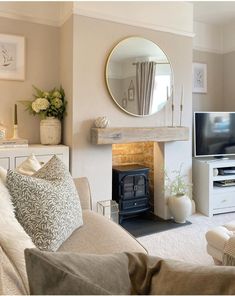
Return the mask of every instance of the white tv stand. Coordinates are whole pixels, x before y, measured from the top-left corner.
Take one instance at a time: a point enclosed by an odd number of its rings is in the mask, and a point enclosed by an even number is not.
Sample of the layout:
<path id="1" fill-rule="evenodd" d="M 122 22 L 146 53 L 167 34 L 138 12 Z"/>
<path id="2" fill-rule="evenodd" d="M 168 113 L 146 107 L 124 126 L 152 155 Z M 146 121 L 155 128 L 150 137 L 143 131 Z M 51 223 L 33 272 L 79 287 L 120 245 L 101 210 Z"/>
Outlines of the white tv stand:
<path id="1" fill-rule="evenodd" d="M 235 211 L 235 185 L 231 186 L 227 186 L 221 187 L 215 186 L 215 181 L 235 180 L 235 174 L 214 175 L 217 171 L 217 169 L 227 169 L 235 167 L 235 157 L 229 157 L 229 159 L 202 158 L 193 158 L 193 197 L 195 201 L 197 210 L 206 215 L 211 217 L 215 214 L 230 212 Z"/>

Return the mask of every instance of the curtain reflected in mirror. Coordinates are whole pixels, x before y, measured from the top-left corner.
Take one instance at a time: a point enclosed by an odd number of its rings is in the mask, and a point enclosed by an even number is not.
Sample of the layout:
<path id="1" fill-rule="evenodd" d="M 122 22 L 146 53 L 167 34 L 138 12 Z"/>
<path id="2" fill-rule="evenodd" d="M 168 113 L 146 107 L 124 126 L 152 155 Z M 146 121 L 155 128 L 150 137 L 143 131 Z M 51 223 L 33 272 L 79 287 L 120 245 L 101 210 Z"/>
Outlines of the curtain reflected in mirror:
<path id="1" fill-rule="evenodd" d="M 132 37 L 125 39 L 116 45 L 109 56 L 106 66 L 106 83 L 111 96 L 115 102 L 121 109 L 130 114 L 136 116 L 144 116 L 151 115 L 159 111 L 164 107 L 171 92 L 171 88 L 173 83 L 173 78 L 171 66 L 165 54 L 156 44 L 149 40 L 138 37 Z"/>

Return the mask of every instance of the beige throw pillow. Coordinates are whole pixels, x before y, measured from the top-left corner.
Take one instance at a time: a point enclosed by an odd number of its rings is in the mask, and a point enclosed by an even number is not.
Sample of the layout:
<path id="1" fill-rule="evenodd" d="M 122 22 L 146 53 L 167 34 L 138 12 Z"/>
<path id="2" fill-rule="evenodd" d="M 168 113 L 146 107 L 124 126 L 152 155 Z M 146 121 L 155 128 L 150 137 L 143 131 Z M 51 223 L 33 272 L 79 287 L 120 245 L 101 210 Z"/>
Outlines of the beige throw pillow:
<path id="1" fill-rule="evenodd" d="M 41 163 L 38 161 L 34 154 L 31 154 L 31 155 L 27 157 L 27 159 L 20 164 L 15 170 L 20 173 L 26 175 L 32 175 L 42 167 Z M 6 183 L 7 170 L 2 167 L 0 167 L 0 178 L 3 182 L 5 185 Z"/>
<path id="2" fill-rule="evenodd" d="M 10 278 L 21 278 L 22 283 L 15 282 L 16 287 L 15 288 L 17 291 L 18 287 L 24 287 L 24 291 L 28 293 L 28 282 L 25 265 L 24 254 L 24 248 L 34 248 L 35 246 L 31 240 L 15 217 L 14 208 L 11 201 L 11 197 L 7 189 L 0 179 L 0 245 L 3 249 L 6 255 L 13 264 L 15 268 L 15 275 L 9 273 Z M 22 294 L 22 288 L 21 291 Z"/>
<path id="3" fill-rule="evenodd" d="M 20 173 L 26 175 L 32 175 L 39 170 L 42 166 L 35 156 L 34 154 L 30 154 L 32 155 L 28 156 L 26 160 L 22 162 L 19 166 L 17 166 L 15 170 Z"/>
<path id="4" fill-rule="evenodd" d="M 56 295 L 73 294 L 84 295 L 93 294 L 110 294 L 114 295 L 119 294 L 144 295 L 235 295 L 235 267 L 211 266 L 202 266 L 174 260 L 167 260 L 155 257 L 152 257 L 142 253 L 123 253 L 108 255 L 93 255 L 85 254 L 56 252 L 56 253 L 41 252 L 38 250 L 33 249 L 25 251 L 27 273 L 28 273 L 30 289 L 31 294 L 52 294 Z"/>
<path id="5" fill-rule="evenodd" d="M 105 295 L 109 294 L 114 295 L 122 294 L 125 295 L 130 293 L 130 282 L 128 272 L 128 261 L 125 254 L 99 255 L 71 253 L 55 252 L 42 252 L 36 249 L 27 249 L 25 252 L 26 266 L 29 279 L 30 293 L 34 295 Z"/>

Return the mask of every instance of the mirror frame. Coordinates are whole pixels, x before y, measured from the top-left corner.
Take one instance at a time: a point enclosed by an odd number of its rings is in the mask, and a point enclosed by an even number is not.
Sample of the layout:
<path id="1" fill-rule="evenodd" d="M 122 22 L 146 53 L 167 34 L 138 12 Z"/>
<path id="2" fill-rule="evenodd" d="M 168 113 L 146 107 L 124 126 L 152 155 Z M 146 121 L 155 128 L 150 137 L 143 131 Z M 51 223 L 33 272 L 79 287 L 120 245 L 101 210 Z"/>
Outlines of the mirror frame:
<path id="1" fill-rule="evenodd" d="M 161 109 L 154 113 L 150 114 L 141 115 L 132 113 L 123 108 L 117 101 L 113 96 L 108 83 L 107 71 L 109 62 L 113 53 L 119 44 L 127 39 L 138 38 L 144 39 L 150 41 L 160 48 L 167 58 L 167 59 L 169 62 L 170 67 L 172 75 L 172 81 L 171 92 L 173 88 L 174 90 L 174 74 L 172 64 L 169 59 L 167 54 L 166 54 L 164 50 L 153 41 L 144 37 L 140 36 L 135 36 L 135 35 L 133 36 L 126 37 L 117 42 L 116 44 L 112 49 L 108 56 L 108 57 L 105 64 L 105 80 L 106 84 L 109 94 L 117 106 L 121 109 L 126 113 L 132 116 L 138 117 L 142 118 L 151 116 L 156 114 L 159 112 L 166 106 L 167 102 L 166 100 L 166 103 Z"/>

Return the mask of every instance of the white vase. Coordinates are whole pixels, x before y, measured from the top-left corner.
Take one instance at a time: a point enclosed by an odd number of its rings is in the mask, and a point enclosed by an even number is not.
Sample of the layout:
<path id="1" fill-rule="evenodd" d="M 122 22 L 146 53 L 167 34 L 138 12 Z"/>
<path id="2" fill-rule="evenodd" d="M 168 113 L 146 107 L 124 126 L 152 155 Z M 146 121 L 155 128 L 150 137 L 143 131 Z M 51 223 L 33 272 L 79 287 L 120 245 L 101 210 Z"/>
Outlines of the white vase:
<path id="1" fill-rule="evenodd" d="M 40 121 L 40 140 L 41 144 L 48 145 L 56 145 L 60 143 L 61 141 L 61 121 L 58 119 L 54 117 L 47 117 L 47 118 Z"/>
<path id="2" fill-rule="evenodd" d="M 185 223 L 187 218 L 191 215 L 192 211 L 192 203 L 190 198 L 186 195 L 182 195 L 180 196 L 171 196 L 168 200 L 168 205 L 171 213 L 176 223 Z"/>

